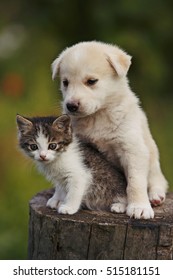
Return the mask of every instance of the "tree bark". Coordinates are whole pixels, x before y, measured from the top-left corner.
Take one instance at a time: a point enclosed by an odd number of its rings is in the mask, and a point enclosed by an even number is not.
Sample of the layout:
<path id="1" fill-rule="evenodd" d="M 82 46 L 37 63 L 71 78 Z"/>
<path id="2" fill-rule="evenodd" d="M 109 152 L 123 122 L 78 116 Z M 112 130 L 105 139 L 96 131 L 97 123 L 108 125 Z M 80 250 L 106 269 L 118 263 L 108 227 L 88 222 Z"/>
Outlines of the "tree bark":
<path id="1" fill-rule="evenodd" d="M 48 190 L 40 193 L 33 197 L 30 203 L 29 237 L 28 252 L 29 259 L 58 259 L 62 260 L 87 259 L 115 259 L 136 260 L 173 259 L 173 193 L 168 193 L 165 203 L 161 206 L 154 208 L 155 218 L 148 220 L 139 220 L 131 219 L 124 214 L 118 214 L 105 212 L 82 210 L 73 215 L 59 215 L 56 210 L 52 210 L 46 207 L 46 202 L 53 195 L 53 190 Z"/>

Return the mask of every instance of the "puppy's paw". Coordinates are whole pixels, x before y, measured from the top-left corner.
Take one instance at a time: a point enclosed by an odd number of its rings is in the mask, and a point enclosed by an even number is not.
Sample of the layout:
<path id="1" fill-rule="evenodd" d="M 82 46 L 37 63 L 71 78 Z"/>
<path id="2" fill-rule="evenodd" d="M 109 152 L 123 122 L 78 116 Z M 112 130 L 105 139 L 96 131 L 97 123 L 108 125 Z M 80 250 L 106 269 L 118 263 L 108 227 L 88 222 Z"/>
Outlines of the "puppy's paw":
<path id="1" fill-rule="evenodd" d="M 111 206 L 111 212 L 118 213 L 125 213 L 126 209 L 126 204 L 124 203 L 116 202 L 118 203 L 113 203 Z"/>
<path id="2" fill-rule="evenodd" d="M 70 206 L 66 204 L 60 204 L 60 206 L 58 208 L 58 213 L 61 214 L 67 214 L 71 215 L 77 212 L 78 210 L 78 208 Z"/>
<path id="3" fill-rule="evenodd" d="M 139 219 L 149 219 L 154 218 L 154 212 L 150 204 L 149 203 L 145 204 L 136 203 L 132 203 L 128 205 L 126 210 L 126 214 L 132 218 Z"/>
<path id="4" fill-rule="evenodd" d="M 165 200 L 165 192 L 161 190 L 157 189 L 159 190 L 151 191 L 149 193 L 149 197 L 150 203 L 154 206 L 158 206 L 162 204 Z"/>
<path id="5" fill-rule="evenodd" d="M 49 207 L 53 209 L 57 209 L 59 201 L 58 199 L 57 201 L 57 197 L 56 199 L 53 195 L 47 202 L 46 206 Z"/>

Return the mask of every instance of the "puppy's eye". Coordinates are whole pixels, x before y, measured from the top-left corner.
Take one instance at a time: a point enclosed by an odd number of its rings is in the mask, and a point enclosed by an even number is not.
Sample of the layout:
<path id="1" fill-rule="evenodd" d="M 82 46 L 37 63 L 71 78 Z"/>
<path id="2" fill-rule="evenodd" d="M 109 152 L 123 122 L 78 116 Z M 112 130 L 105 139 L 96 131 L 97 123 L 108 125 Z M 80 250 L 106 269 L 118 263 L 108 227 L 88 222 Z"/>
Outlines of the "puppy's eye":
<path id="1" fill-rule="evenodd" d="M 29 146 L 32 151 L 34 151 L 38 149 L 38 146 L 35 144 L 30 144 L 30 146 Z"/>
<path id="2" fill-rule="evenodd" d="M 57 146 L 57 144 L 55 143 L 50 143 L 48 147 L 48 149 L 53 150 L 55 150 Z"/>
<path id="3" fill-rule="evenodd" d="M 68 87 L 69 83 L 70 82 L 66 79 L 63 80 L 63 85 L 64 87 Z"/>
<path id="4" fill-rule="evenodd" d="M 91 86 L 95 85 L 98 81 L 98 79 L 88 79 L 86 82 L 87 86 Z"/>

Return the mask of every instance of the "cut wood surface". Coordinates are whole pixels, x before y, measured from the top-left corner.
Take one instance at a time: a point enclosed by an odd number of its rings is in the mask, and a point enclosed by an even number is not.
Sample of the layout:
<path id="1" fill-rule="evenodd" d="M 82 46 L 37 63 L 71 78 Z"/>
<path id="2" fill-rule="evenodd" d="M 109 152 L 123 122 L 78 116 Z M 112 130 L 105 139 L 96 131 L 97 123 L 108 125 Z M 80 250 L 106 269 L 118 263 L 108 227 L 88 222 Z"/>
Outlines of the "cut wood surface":
<path id="1" fill-rule="evenodd" d="M 30 204 L 29 236 L 28 251 L 28 258 L 31 259 L 82 259 L 104 259 L 102 260 L 112 259 L 119 260 L 117 259 L 134 260 L 141 259 L 145 260 L 164 259 L 173 259 L 173 193 L 168 193 L 165 203 L 161 206 L 154 208 L 155 218 L 148 220 L 139 220 L 131 219 L 124 214 L 118 214 L 105 212 L 82 210 L 73 215 L 59 215 L 57 211 L 46 207 L 46 203 L 53 193 L 52 189 L 39 193 L 31 199 Z"/>

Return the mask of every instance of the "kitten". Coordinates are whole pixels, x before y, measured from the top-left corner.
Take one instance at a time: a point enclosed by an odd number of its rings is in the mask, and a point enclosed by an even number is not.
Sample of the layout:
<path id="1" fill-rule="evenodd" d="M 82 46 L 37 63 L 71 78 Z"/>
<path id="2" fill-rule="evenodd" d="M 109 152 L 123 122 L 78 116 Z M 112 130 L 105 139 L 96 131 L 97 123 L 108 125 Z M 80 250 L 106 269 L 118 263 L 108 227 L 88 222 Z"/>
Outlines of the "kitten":
<path id="1" fill-rule="evenodd" d="M 93 210 L 110 210 L 114 212 L 124 213 L 126 209 L 126 181 L 124 175 L 112 165 L 92 146 L 88 143 L 83 142 L 74 135 L 72 131 L 70 116 L 64 115 L 57 117 L 49 117 L 27 118 L 17 115 L 17 122 L 19 134 L 19 144 L 21 149 L 30 157 L 35 161 L 38 168 L 53 184 L 55 188 L 55 194 L 47 201 L 47 206 L 53 208 L 57 209 L 58 213 L 67 214 L 73 214 L 83 207 Z"/>

